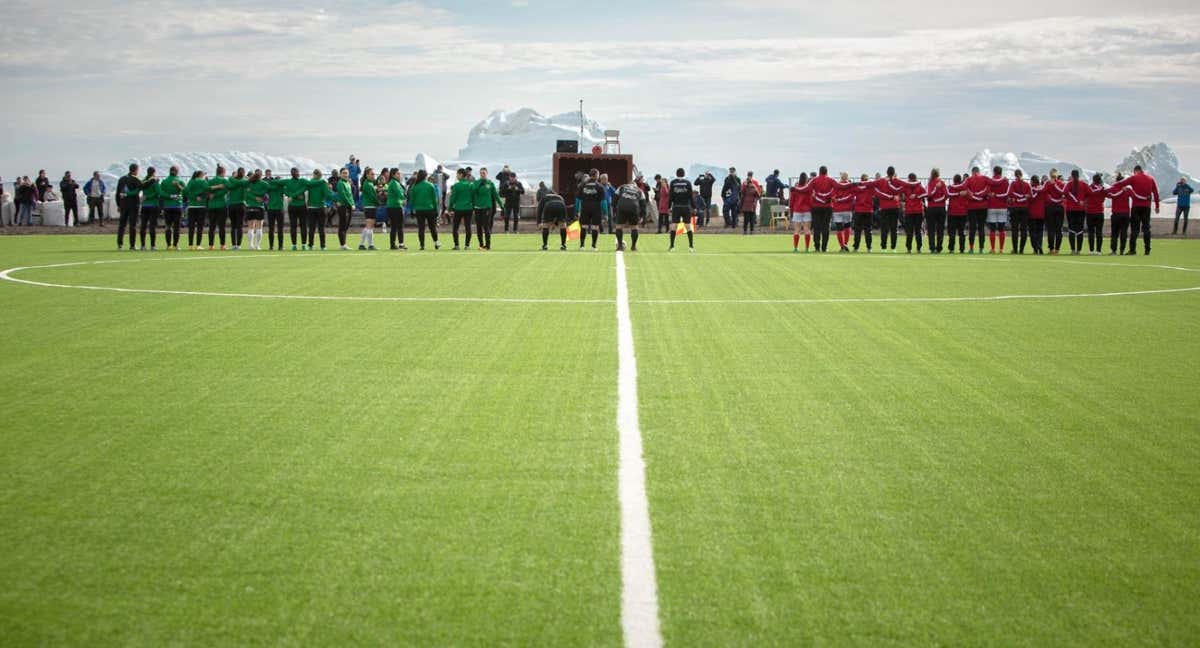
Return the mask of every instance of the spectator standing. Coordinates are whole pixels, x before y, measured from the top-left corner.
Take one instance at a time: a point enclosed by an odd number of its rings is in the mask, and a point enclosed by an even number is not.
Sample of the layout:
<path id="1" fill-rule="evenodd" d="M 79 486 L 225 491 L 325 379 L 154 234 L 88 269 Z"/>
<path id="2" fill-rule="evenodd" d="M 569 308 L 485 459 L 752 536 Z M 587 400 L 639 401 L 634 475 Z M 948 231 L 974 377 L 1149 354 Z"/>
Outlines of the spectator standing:
<path id="1" fill-rule="evenodd" d="M 510 217 L 512 222 L 512 231 L 517 233 L 519 220 L 521 198 L 525 191 L 523 185 L 518 179 L 516 174 L 508 171 L 506 166 L 504 171 L 497 175 L 497 179 L 507 172 L 505 180 L 499 184 L 501 197 L 503 198 L 503 209 L 504 231 L 508 233 Z"/>
<path id="2" fill-rule="evenodd" d="M 83 189 L 86 198 L 89 211 L 89 223 L 96 222 L 103 228 L 104 222 L 104 205 L 106 197 L 106 186 L 102 179 L 98 171 L 94 171 L 91 179 L 85 184 Z"/>
<path id="3" fill-rule="evenodd" d="M 32 215 L 34 204 L 36 201 L 36 188 L 27 176 L 23 176 L 17 185 L 14 195 L 14 203 L 16 211 L 16 224 L 20 226 L 27 226 L 32 224 Z"/>
<path id="4" fill-rule="evenodd" d="M 544 181 L 539 181 L 538 186 L 536 193 L 536 198 L 539 205 L 541 204 L 542 200 L 547 194 L 551 193 L 550 189 L 547 187 Z"/>
<path id="5" fill-rule="evenodd" d="M 741 189 L 741 181 L 736 172 L 736 168 L 730 167 L 722 188 L 721 195 L 723 202 L 723 214 L 726 228 L 732 228 L 736 229 Z"/>
<path id="6" fill-rule="evenodd" d="M 670 194 L 668 181 L 660 175 L 656 175 L 656 202 L 658 213 L 656 233 L 661 233 L 669 228 Z"/>
<path id="7" fill-rule="evenodd" d="M 70 171 L 66 171 L 63 177 L 59 184 L 61 198 L 64 204 L 64 221 L 66 226 L 71 227 L 78 223 L 79 215 L 79 209 L 77 200 L 78 184 L 73 178 Z M 75 222 L 73 224 L 71 217 L 73 211 Z"/>
<path id="8" fill-rule="evenodd" d="M 48 178 L 44 169 L 39 171 L 35 182 L 36 196 L 37 202 L 45 202 L 47 199 L 46 194 L 52 187 L 52 183 Z"/>
<path id="9" fill-rule="evenodd" d="M 352 192 L 352 196 L 356 207 L 361 207 L 360 182 L 362 171 L 359 159 L 351 155 L 348 162 L 344 167 L 349 173 L 350 184 Z"/>
<path id="10" fill-rule="evenodd" d="M 741 187 L 739 203 L 743 219 L 743 234 L 752 234 L 754 229 L 759 200 L 762 196 L 762 190 L 754 178 L 752 170 L 747 173 L 747 178 Z"/>
<path id="11" fill-rule="evenodd" d="M 1187 182 L 1185 177 L 1180 179 L 1173 191 L 1173 195 L 1177 196 L 1177 203 L 1175 217 L 1173 234 L 1179 234 L 1179 228 L 1180 218 L 1182 215 L 1183 223 L 1183 235 L 1186 236 L 1190 206 L 1190 197 L 1194 190 Z"/>
<path id="12" fill-rule="evenodd" d="M 715 178 L 711 173 L 707 172 L 697 177 L 694 183 L 697 189 L 699 199 L 698 210 L 700 213 L 697 221 L 700 226 L 707 226 L 710 216 Z"/>
<path id="13" fill-rule="evenodd" d="M 766 197 L 782 200 L 785 184 L 780 178 L 780 171 L 776 168 L 770 176 L 766 179 Z"/>

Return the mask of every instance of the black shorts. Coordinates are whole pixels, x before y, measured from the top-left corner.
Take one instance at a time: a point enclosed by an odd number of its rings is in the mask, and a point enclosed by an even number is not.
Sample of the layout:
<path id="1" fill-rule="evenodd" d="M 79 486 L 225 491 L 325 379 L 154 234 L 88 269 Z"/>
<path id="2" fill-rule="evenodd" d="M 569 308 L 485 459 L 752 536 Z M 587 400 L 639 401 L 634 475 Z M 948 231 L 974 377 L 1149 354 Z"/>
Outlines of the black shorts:
<path id="1" fill-rule="evenodd" d="M 618 224 L 626 226 L 637 226 L 640 221 L 640 215 L 637 207 L 631 207 L 629 208 L 619 208 L 616 215 Z"/>
<path id="2" fill-rule="evenodd" d="M 539 225 L 560 225 L 565 223 L 566 219 L 566 210 L 563 204 L 556 201 L 546 205 L 542 210 L 539 221 Z"/>
<path id="3" fill-rule="evenodd" d="M 603 212 L 599 203 L 590 203 L 584 202 L 581 207 L 580 222 L 582 227 L 600 227 L 603 222 Z"/>
<path id="4" fill-rule="evenodd" d="M 247 207 L 245 216 L 247 221 L 254 220 L 264 220 L 264 211 L 262 208 L 252 207 Z"/>
<path id="5" fill-rule="evenodd" d="M 685 205 L 673 205 L 670 212 L 671 222 L 689 222 L 692 214 L 692 209 Z"/>

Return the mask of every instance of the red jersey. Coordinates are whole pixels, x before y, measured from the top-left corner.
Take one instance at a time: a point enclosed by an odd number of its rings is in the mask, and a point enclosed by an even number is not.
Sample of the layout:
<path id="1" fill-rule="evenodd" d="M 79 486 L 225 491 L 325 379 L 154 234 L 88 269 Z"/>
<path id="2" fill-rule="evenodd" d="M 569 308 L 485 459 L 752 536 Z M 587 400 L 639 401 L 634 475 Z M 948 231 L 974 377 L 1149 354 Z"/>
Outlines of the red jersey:
<path id="1" fill-rule="evenodd" d="M 948 216 L 963 217 L 968 215 L 969 195 L 964 184 L 949 186 L 948 191 L 950 197 L 949 201 Z"/>
<path id="2" fill-rule="evenodd" d="M 949 197 L 949 193 L 945 183 L 940 178 L 935 180 L 931 179 L 928 183 L 926 190 L 926 201 L 929 208 L 946 208 Z"/>
<path id="3" fill-rule="evenodd" d="M 991 189 L 987 207 L 989 209 L 1007 209 L 1007 201 L 1010 189 L 1010 180 L 1003 177 L 993 176 L 991 179 Z"/>
<path id="4" fill-rule="evenodd" d="M 925 189 L 920 183 L 914 183 L 906 186 L 904 192 L 905 200 L 904 213 L 907 215 L 920 215 L 924 213 L 924 206 L 923 199 L 927 193 Z"/>
<path id="5" fill-rule="evenodd" d="M 879 198 L 879 209 L 899 209 L 899 199 L 903 192 L 903 187 L 894 183 L 894 178 L 889 178 L 885 177 L 874 181 L 871 184 Z"/>
<path id="6" fill-rule="evenodd" d="M 1104 203 L 1107 198 L 1104 185 L 1102 184 L 1093 184 L 1089 186 L 1090 193 L 1085 203 L 1085 213 L 1094 215 L 1097 214 L 1103 215 L 1104 211 Z"/>
<path id="7" fill-rule="evenodd" d="M 1066 189 L 1066 183 L 1060 178 L 1056 181 L 1045 181 L 1039 190 L 1046 192 L 1046 205 L 1059 205 L 1063 202 Z"/>
<path id="8" fill-rule="evenodd" d="M 1063 196 L 1063 200 L 1066 211 L 1071 212 L 1080 212 L 1084 211 L 1086 202 L 1091 193 L 1090 187 L 1081 180 L 1073 180 L 1067 183 L 1065 192 Z"/>
<path id="9" fill-rule="evenodd" d="M 1046 189 L 1046 185 L 1035 187 L 1031 187 L 1031 198 L 1029 206 L 1029 217 L 1034 220 L 1044 220 L 1046 207 L 1051 192 Z"/>
<path id="10" fill-rule="evenodd" d="M 811 190 L 812 194 L 812 204 L 814 208 L 819 207 L 830 207 L 832 204 L 834 193 L 837 188 L 846 186 L 827 175 L 819 175 L 809 181 L 806 188 Z"/>
<path id="11" fill-rule="evenodd" d="M 874 198 L 876 194 L 872 183 L 860 182 L 851 188 L 855 195 L 855 200 L 853 210 L 855 213 L 872 214 L 874 209 Z"/>
<path id="12" fill-rule="evenodd" d="M 852 212 L 856 195 L 854 185 L 850 184 L 839 184 L 834 192 L 833 201 L 833 212 Z"/>
<path id="13" fill-rule="evenodd" d="M 797 185 L 791 188 L 789 194 L 789 209 L 795 213 L 806 213 L 811 211 L 811 189 Z"/>
<path id="14" fill-rule="evenodd" d="M 1008 191 L 1008 205 L 1015 208 L 1028 208 L 1032 200 L 1032 189 L 1029 183 L 1022 179 L 1015 179 L 1009 184 Z"/>
<path id="15" fill-rule="evenodd" d="M 1112 200 L 1111 210 L 1114 215 L 1118 214 L 1129 215 L 1131 211 L 1131 190 L 1125 187 L 1117 188 L 1113 185 L 1105 190 L 1105 196 Z"/>
<path id="16" fill-rule="evenodd" d="M 968 210 L 974 210 L 987 209 L 989 195 L 991 188 L 991 179 L 980 174 L 971 176 L 966 179 L 963 184 L 968 192 Z"/>
<path id="17" fill-rule="evenodd" d="M 1130 187 L 1133 207 L 1149 207 L 1152 199 L 1155 207 L 1159 207 L 1160 199 L 1156 181 L 1153 177 L 1143 172 L 1135 172 L 1133 175 L 1113 185 L 1113 188 Z"/>

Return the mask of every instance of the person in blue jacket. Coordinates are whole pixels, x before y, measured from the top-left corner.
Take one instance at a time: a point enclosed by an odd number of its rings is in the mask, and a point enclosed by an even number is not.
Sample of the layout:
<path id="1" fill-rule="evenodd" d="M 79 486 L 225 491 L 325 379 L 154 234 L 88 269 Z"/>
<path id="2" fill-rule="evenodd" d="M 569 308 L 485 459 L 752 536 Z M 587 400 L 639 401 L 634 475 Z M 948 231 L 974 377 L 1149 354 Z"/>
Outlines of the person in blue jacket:
<path id="1" fill-rule="evenodd" d="M 352 194 L 356 208 L 361 209 L 361 200 L 359 180 L 362 172 L 360 162 L 355 156 L 351 155 L 348 162 L 344 167 L 349 172 Z"/>
<path id="2" fill-rule="evenodd" d="M 1190 197 L 1194 190 L 1187 182 L 1186 178 L 1181 177 L 1173 191 L 1173 195 L 1177 196 L 1177 202 L 1173 234 L 1179 234 L 1179 228 L 1180 218 L 1182 215 L 1183 221 L 1183 235 L 1186 236 L 1189 212 L 1190 212 Z"/>
<path id="3" fill-rule="evenodd" d="M 97 224 L 103 227 L 104 219 L 104 206 L 107 193 L 107 189 L 105 184 L 101 178 L 99 171 L 95 171 L 91 179 L 86 182 L 83 189 L 87 201 L 88 209 L 88 222 Z"/>
<path id="4" fill-rule="evenodd" d="M 780 171 L 776 169 L 766 179 L 766 197 L 770 198 L 781 199 L 786 185 L 780 178 Z"/>

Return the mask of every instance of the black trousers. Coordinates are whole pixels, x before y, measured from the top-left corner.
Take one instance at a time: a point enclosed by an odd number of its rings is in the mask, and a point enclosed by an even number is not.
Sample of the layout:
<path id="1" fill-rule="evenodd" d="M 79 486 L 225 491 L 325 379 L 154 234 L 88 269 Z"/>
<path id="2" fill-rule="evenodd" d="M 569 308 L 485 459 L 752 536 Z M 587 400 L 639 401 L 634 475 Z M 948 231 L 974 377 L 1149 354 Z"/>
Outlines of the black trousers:
<path id="1" fill-rule="evenodd" d="M 159 207 L 150 205 L 140 207 L 140 225 L 139 229 L 140 247 L 146 248 L 146 240 L 147 230 L 149 230 L 151 248 L 156 247 L 157 231 L 157 226 L 159 214 Z"/>
<path id="2" fill-rule="evenodd" d="M 917 251 L 921 252 L 923 244 L 922 225 L 924 218 L 922 214 L 905 214 L 904 219 L 904 223 L 906 246 L 906 250 L 911 251 L 913 246 L 913 240 L 915 236 Z"/>
<path id="3" fill-rule="evenodd" d="M 1137 239 L 1139 232 L 1143 235 L 1144 241 L 1145 253 L 1149 254 L 1151 246 L 1151 208 L 1148 206 L 1135 206 L 1131 208 L 1130 223 L 1129 253 L 1134 254 L 1137 250 Z"/>
<path id="4" fill-rule="evenodd" d="M 206 208 L 197 206 L 187 208 L 189 242 L 189 246 L 201 246 L 203 243 L 203 237 L 205 224 Z"/>
<path id="5" fill-rule="evenodd" d="M 231 244 L 236 247 L 240 247 L 242 243 L 243 233 L 243 228 L 246 212 L 246 208 L 244 204 L 234 204 L 229 207 L 230 232 Z"/>
<path id="6" fill-rule="evenodd" d="M 1035 254 L 1039 255 L 1044 254 L 1043 243 L 1043 235 L 1046 222 L 1042 219 L 1030 218 L 1028 223 L 1029 239 L 1032 250 Z"/>
<path id="7" fill-rule="evenodd" d="M 164 235 L 166 240 L 167 247 L 178 246 L 180 237 L 180 229 L 182 217 L 182 207 L 166 207 L 162 210 L 164 225 Z"/>
<path id="8" fill-rule="evenodd" d="M 853 249 L 857 251 L 860 247 L 861 240 L 865 236 L 866 249 L 870 251 L 872 247 L 872 228 L 873 212 L 858 212 L 853 215 L 852 224 L 854 235 Z"/>
<path id="9" fill-rule="evenodd" d="M 1023 254 L 1025 249 L 1029 231 L 1029 216 L 1027 208 L 1019 207 L 1014 207 L 1010 209 L 1010 227 L 1012 235 L 1012 253 L 1017 254 Z"/>
<path id="10" fill-rule="evenodd" d="M 929 249 L 933 252 L 939 253 L 943 250 L 946 222 L 946 211 L 945 207 L 927 207 L 925 213 L 925 224 L 929 245 Z"/>
<path id="11" fill-rule="evenodd" d="M 1130 215 L 1126 213 L 1113 213 L 1111 217 L 1110 247 L 1110 251 L 1116 253 L 1124 254 L 1128 243 L 1128 238 L 1130 222 Z"/>
<path id="12" fill-rule="evenodd" d="M 1060 205 L 1047 205 L 1045 216 L 1046 244 L 1047 249 L 1053 251 L 1057 251 L 1061 249 L 1062 237 L 1062 232 L 1064 221 L 1064 208 Z"/>
<path id="13" fill-rule="evenodd" d="M 1085 215 L 1083 211 L 1069 211 L 1067 215 L 1068 239 L 1070 250 L 1074 253 L 1080 252 L 1082 249 L 1085 225 Z"/>
<path id="14" fill-rule="evenodd" d="M 76 225 L 79 221 L 79 209 L 77 200 L 72 200 L 70 201 L 64 201 L 64 224 L 67 225 L 71 224 L 70 215 L 74 213 Z"/>
<path id="15" fill-rule="evenodd" d="M 300 236 L 300 245 L 307 245 L 307 223 L 308 217 L 306 207 L 302 204 L 289 204 L 288 209 L 288 217 L 290 224 L 290 239 L 293 247 L 297 246 L 297 230 L 299 230 Z"/>
<path id="16" fill-rule="evenodd" d="M 1183 223 L 1183 228 L 1182 233 L 1186 235 L 1190 210 L 1190 205 L 1182 206 L 1177 205 L 1175 215 L 1173 234 L 1179 233 L 1180 218 L 1182 217 Z"/>
<path id="17" fill-rule="evenodd" d="M 479 244 L 482 248 L 490 249 L 492 230 L 494 219 L 494 209 L 475 209 L 475 215 L 476 231 Z"/>
<path id="18" fill-rule="evenodd" d="M 386 207 L 389 226 L 389 235 L 390 247 L 394 249 L 404 244 L 404 216 L 402 207 Z"/>
<path id="19" fill-rule="evenodd" d="M 338 228 L 337 233 L 340 246 L 345 246 L 347 243 L 347 236 L 350 225 L 352 213 L 352 206 L 339 203 L 336 207 L 338 222 Z"/>
<path id="20" fill-rule="evenodd" d="M 89 219 L 89 223 L 96 222 L 102 224 L 104 219 L 104 202 L 102 198 L 98 197 L 88 197 L 87 199 Z"/>
<path id="21" fill-rule="evenodd" d="M 898 228 L 900 216 L 900 210 L 897 208 L 880 209 L 880 228 L 881 250 L 888 250 L 888 242 L 890 237 L 891 245 L 891 249 L 895 249 L 898 242 Z"/>
<path id="22" fill-rule="evenodd" d="M 968 219 L 968 243 L 969 247 L 974 248 L 976 239 L 978 239 L 979 249 L 983 251 L 986 230 L 987 209 L 972 209 L 968 211 L 967 221 Z"/>
<path id="23" fill-rule="evenodd" d="M 957 241 L 957 250 L 961 253 L 966 251 L 966 233 L 965 235 L 967 215 L 950 215 L 947 220 L 948 224 L 947 228 L 948 230 L 949 250 L 954 253 Z"/>
<path id="24" fill-rule="evenodd" d="M 307 219 L 306 228 L 304 232 L 305 238 L 304 245 L 307 245 L 310 249 L 315 248 L 316 240 L 319 235 L 321 249 L 325 249 L 326 245 L 325 224 L 325 209 L 323 206 L 307 207 Z"/>
<path id="25" fill-rule="evenodd" d="M 511 217 L 512 225 L 512 231 L 516 232 L 518 228 L 520 209 L 519 200 L 513 200 L 505 203 L 502 214 L 504 222 L 504 230 L 509 232 L 509 222 Z"/>
<path id="26" fill-rule="evenodd" d="M 129 247 L 135 246 L 135 237 L 138 219 L 139 203 L 138 198 L 121 198 L 119 213 L 119 220 L 117 238 L 118 248 L 122 246 L 126 229 L 128 228 L 129 236 Z"/>
<path id="27" fill-rule="evenodd" d="M 459 232 L 460 224 L 465 226 L 465 247 L 470 247 L 472 234 L 472 221 L 474 217 L 474 210 L 454 210 L 452 217 L 452 233 L 455 248 L 460 247 L 460 237 Z"/>
<path id="28" fill-rule="evenodd" d="M 832 207 L 814 207 L 811 209 L 812 221 L 812 232 L 814 244 L 814 249 L 823 252 L 827 251 L 832 217 Z M 753 218 L 753 214 L 748 214 L 746 218 Z"/>
<path id="29" fill-rule="evenodd" d="M 418 233 L 420 248 L 424 250 L 426 231 L 428 229 L 434 242 L 438 243 L 438 231 L 437 227 L 438 213 L 436 210 L 415 210 L 413 214 L 418 224 Z"/>
<path id="30" fill-rule="evenodd" d="M 1089 252 L 1100 252 L 1103 245 L 1103 235 L 1104 213 L 1098 214 L 1086 214 L 1086 224 Z"/>
<path id="31" fill-rule="evenodd" d="M 284 214 L 282 209 L 267 209 L 267 216 L 269 249 L 275 249 L 275 241 L 278 240 L 279 249 L 282 250 L 284 243 Z"/>
<path id="32" fill-rule="evenodd" d="M 226 222 L 228 214 L 228 209 L 223 207 L 221 208 L 209 208 L 207 212 L 208 224 L 208 244 L 210 248 L 214 246 L 214 234 L 219 228 L 219 237 L 220 245 L 224 248 L 226 241 Z"/>
<path id="33" fill-rule="evenodd" d="M 742 212 L 743 224 L 743 233 L 753 233 L 755 227 L 756 215 L 754 212 Z M 830 215 L 832 212 L 830 208 Z"/>

